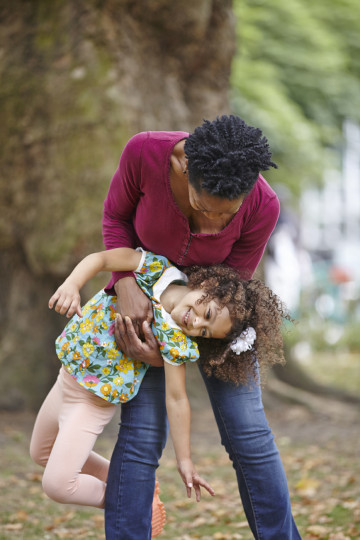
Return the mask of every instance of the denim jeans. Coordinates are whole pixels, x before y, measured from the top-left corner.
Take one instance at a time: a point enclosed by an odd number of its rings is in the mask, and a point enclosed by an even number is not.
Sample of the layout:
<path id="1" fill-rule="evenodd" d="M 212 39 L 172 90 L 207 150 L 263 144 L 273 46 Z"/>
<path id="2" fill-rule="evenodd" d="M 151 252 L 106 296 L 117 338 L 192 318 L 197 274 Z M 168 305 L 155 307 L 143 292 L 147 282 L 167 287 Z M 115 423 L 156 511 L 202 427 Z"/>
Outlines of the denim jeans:
<path id="1" fill-rule="evenodd" d="M 229 455 L 236 473 L 243 506 L 254 538 L 258 540 L 295 540 L 301 539 L 292 516 L 287 483 L 279 454 L 263 410 L 260 387 L 254 383 L 248 386 L 237 387 L 202 374 L 207 388 L 223 444 Z M 106 540 L 151 540 L 151 510 L 155 479 L 155 473 L 168 433 L 165 404 L 164 373 L 163 368 L 149 368 L 137 396 L 126 404 L 122 405 L 119 436 L 111 460 L 107 485 L 105 509 Z"/>

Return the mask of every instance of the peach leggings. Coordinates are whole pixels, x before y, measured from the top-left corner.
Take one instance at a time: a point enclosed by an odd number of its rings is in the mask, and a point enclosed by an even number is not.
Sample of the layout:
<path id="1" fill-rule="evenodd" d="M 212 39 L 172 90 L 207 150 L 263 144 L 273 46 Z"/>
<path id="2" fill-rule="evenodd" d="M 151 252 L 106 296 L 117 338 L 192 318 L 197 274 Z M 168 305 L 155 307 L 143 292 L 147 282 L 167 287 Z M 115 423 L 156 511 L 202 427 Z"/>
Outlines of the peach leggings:
<path id="1" fill-rule="evenodd" d="M 45 468 L 42 482 L 45 493 L 52 499 L 58 502 L 92 506 L 100 508 L 104 507 L 105 491 L 109 465 L 109 461 L 92 451 L 95 441 L 112 418 L 116 410 L 116 406 L 107 402 L 84 388 L 71 377 L 62 366 L 56 382 L 43 403 L 36 419 L 30 446 L 30 453 L 33 460 Z"/>

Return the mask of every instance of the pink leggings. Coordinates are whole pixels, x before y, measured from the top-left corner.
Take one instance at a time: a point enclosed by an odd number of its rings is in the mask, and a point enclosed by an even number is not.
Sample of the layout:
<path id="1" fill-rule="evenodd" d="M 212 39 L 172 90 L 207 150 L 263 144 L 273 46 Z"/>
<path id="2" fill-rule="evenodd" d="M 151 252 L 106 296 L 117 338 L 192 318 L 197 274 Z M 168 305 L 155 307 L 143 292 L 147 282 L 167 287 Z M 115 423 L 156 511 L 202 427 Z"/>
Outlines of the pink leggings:
<path id="1" fill-rule="evenodd" d="M 37 417 L 34 428 L 30 445 L 30 453 L 33 460 L 45 468 L 42 482 L 45 493 L 52 499 L 58 502 L 92 506 L 100 508 L 104 507 L 105 490 L 109 465 L 109 461 L 92 451 L 95 441 L 112 418 L 115 412 L 116 406 L 93 394 L 78 383 L 62 367 L 56 382 L 43 403 Z"/>

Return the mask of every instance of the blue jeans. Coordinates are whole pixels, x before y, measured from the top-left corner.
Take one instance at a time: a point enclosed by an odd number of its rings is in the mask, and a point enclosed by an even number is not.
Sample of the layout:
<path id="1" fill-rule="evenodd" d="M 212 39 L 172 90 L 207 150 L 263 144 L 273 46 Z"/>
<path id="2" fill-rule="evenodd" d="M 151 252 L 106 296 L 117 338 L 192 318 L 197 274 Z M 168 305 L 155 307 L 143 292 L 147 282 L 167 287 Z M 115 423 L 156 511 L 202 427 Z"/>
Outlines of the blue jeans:
<path id="1" fill-rule="evenodd" d="M 255 384 L 237 387 L 202 374 L 208 391 L 222 441 L 232 461 L 237 477 L 242 502 L 252 533 L 257 540 L 296 540 L 301 538 L 292 517 L 287 482 L 279 454 L 263 410 L 260 387 Z M 149 368 L 137 396 L 121 407 L 121 422 L 119 436 L 111 460 L 108 479 L 105 508 L 105 527 L 107 540 L 151 540 L 151 512 L 156 468 L 166 441 L 168 431 L 165 405 L 164 372 L 162 368 Z"/>

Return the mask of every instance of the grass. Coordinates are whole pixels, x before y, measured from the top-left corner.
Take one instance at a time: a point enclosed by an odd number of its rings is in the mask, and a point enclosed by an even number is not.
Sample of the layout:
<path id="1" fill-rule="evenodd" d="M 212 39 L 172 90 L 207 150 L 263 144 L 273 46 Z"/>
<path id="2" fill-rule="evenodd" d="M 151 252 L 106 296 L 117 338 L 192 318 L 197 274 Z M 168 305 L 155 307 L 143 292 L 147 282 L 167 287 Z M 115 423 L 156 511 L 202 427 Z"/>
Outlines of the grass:
<path id="1" fill-rule="evenodd" d="M 270 424 L 274 430 L 288 479 L 294 516 L 303 540 L 358 540 L 360 536 L 360 463 L 358 458 L 359 446 L 359 413 L 355 408 L 339 403 L 336 407 L 336 415 L 328 411 L 324 400 L 324 409 L 316 414 L 301 406 L 291 406 L 280 403 L 271 404 L 267 413 Z M 167 540 L 251 540 L 252 538 L 239 498 L 234 471 L 221 445 L 209 406 L 198 391 L 199 386 L 196 382 L 193 403 L 193 457 L 199 471 L 214 487 L 216 494 L 215 499 L 205 494 L 200 504 L 187 499 L 176 466 L 170 441 L 165 450 L 158 473 L 162 498 L 165 503 L 168 517 L 165 530 L 160 538 Z M 41 469 L 32 463 L 28 454 L 28 447 L 34 415 L 30 413 L 2 413 L 0 420 L 1 472 L 0 481 L 0 540 L 56 540 L 62 538 L 104 540 L 104 528 L 103 511 L 91 508 L 60 505 L 50 500 L 43 494 L 41 484 Z M 116 437 L 117 427 L 115 418 L 97 443 L 98 451 L 109 457 Z M 323 362 L 320 372 L 326 365 L 326 359 L 318 358 L 317 367 Z"/>

